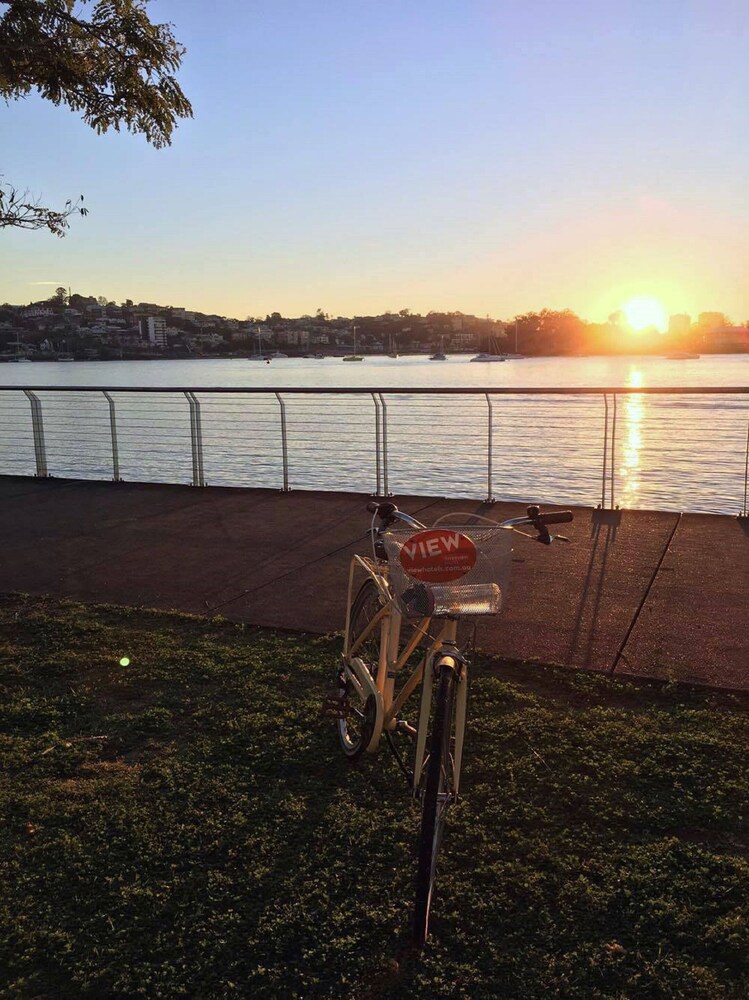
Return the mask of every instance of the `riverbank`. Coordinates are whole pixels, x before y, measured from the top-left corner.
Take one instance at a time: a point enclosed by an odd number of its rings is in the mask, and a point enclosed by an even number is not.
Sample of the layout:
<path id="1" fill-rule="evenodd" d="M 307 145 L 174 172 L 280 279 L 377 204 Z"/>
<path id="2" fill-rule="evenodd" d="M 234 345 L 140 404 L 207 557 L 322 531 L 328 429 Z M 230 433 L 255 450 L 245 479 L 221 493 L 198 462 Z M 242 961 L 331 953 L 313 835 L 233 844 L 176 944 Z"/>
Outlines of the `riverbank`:
<path id="1" fill-rule="evenodd" d="M 172 350 L 163 353 L 131 351 L 123 351 L 114 356 L 99 355 L 95 356 L 73 355 L 62 357 L 51 356 L 47 353 L 30 353 L 22 358 L 21 362 L 48 363 L 74 363 L 88 364 L 96 362 L 139 361 L 258 361 L 257 355 L 248 350 L 217 353 L 204 352 L 199 354 L 193 352 Z M 507 353 L 504 357 L 504 361 L 536 359 L 616 359 L 630 357 L 630 352 L 618 351 L 545 353 L 536 351 L 527 354 Z M 653 360 L 685 361 L 716 357 L 733 357 L 740 359 L 749 356 L 749 350 L 730 352 L 700 348 L 700 352 L 688 353 L 665 353 L 661 350 L 653 350 L 637 356 Z M 282 356 L 269 355 L 271 361 L 296 360 L 342 360 L 345 355 L 351 353 L 351 348 L 330 349 L 316 354 L 287 348 Z M 420 351 L 403 351 L 389 356 L 385 350 L 378 352 L 358 351 L 365 360 L 402 359 L 432 360 L 433 348 L 426 348 Z M 473 359 L 479 352 L 477 347 L 469 350 L 449 350 L 447 359 L 460 360 Z M 0 364 L 11 364 L 20 361 L 16 356 L 0 357 Z"/>
<path id="2" fill-rule="evenodd" d="M 0 480 L 0 548 L 0 590 L 186 611 L 207 616 L 221 614 L 237 622 L 324 634 L 342 629 L 348 566 L 352 554 L 366 552 L 367 496 L 349 493 L 187 487 L 2 476 Z M 749 633 L 746 627 L 746 595 L 749 591 L 749 522 L 723 516 L 632 511 L 602 512 L 578 506 L 573 523 L 564 529 L 572 544 L 546 547 L 518 537 L 513 558 L 513 576 L 505 611 L 499 618 L 479 619 L 477 645 L 493 656 L 558 664 L 597 672 L 749 690 Z M 450 511 L 472 511 L 500 520 L 524 512 L 521 504 L 486 504 L 421 496 L 395 497 L 400 507 L 427 523 Z"/>

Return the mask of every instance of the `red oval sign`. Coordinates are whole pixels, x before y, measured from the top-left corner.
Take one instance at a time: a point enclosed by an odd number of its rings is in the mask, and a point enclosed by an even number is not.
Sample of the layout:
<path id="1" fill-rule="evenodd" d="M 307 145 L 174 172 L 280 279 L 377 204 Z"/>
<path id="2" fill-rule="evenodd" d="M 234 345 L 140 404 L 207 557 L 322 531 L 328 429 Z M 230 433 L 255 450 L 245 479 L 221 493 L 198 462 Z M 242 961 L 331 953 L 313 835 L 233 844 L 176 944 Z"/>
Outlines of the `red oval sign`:
<path id="1" fill-rule="evenodd" d="M 473 542 L 467 537 L 454 530 L 444 529 L 432 529 L 417 533 L 409 538 L 401 548 L 400 561 L 403 568 L 408 575 L 420 581 L 436 583 L 450 582 L 459 579 L 468 573 L 474 567 L 477 557 L 477 551 Z"/>

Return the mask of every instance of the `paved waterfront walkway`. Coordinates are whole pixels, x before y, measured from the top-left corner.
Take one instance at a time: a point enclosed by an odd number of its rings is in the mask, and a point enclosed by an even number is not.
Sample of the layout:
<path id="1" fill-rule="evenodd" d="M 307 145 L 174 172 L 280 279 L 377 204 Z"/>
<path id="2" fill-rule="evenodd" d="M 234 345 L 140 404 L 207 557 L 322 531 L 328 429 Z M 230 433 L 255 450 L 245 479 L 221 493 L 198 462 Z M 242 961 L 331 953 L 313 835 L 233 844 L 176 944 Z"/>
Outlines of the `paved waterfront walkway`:
<path id="1" fill-rule="evenodd" d="M 0 477 L 0 591 L 22 591 L 84 600 L 183 610 L 263 625 L 324 633 L 342 629 L 348 563 L 353 552 L 366 552 L 367 497 L 357 494 L 211 488 Z M 636 511 L 605 512 L 576 507 L 574 524 L 562 526 L 573 544 L 544 546 L 517 538 L 513 560 L 513 577 L 506 611 L 500 618 L 480 619 L 478 645 L 492 653 L 611 672 L 749 689 L 749 523 L 728 517 Z M 428 524 L 447 511 L 470 510 L 499 520 L 523 512 L 521 505 L 500 503 L 488 507 L 471 501 L 418 497 L 395 497 L 399 506 Z"/>

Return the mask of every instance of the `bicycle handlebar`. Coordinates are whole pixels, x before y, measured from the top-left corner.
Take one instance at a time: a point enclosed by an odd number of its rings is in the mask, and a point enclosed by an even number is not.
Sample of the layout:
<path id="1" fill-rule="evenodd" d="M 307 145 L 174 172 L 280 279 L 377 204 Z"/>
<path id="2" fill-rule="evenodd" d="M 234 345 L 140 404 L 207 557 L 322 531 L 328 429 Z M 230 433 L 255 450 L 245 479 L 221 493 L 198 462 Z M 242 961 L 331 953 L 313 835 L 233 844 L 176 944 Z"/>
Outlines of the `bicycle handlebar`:
<path id="1" fill-rule="evenodd" d="M 561 523 L 565 523 L 573 521 L 573 512 L 568 510 L 541 513 L 539 506 L 532 506 L 528 508 L 528 517 L 531 523 L 543 525 L 547 525 Z"/>
<path id="2" fill-rule="evenodd" d="M 572 511 L 560 511 L 541 515 L 541 519 L 542 523 L 547 525 L 552 524 L 565 523 L 572 522 L 574 519 Z"/>
<path id="3" fill-rule="evenodd" d="M 399 510 L 395 504 L 391 502 L 382 503 L 370 502 L 366 506 L 367 511 L 380 517 L 386 526 L 391 525 L 394 521 L 399 520 L 412 527 L 423 530 L 426 526 L 411 516 Z"/>
<path id="4" fill-rule="evenodd" d="M 538 532 L 536 540 L 544 544 L 549 545 L 556 537 L 564 541 L 570 541 L 564 536 L 553 536 L 548 532 L 548 524 L 565 523 L 573 521 L 573 515 L 571 511 L 559 511 L 542 514 L 538 505 L 532 505 L 527 508 L 527 522 L 533 525 Z"/>
<path id="5" fill-rule="evenodd" d="M 573 511 L 565 510 L 542 513 L 538 505 L 532 505 L 527 508 L 527 514 L 523 517 L 511 518 L 499 524 L 499 526 L 513 528 L 519 525 L 532 525 L 538 532 L 537 540 L 547 545 L 556 537 L 549 534 L 548 525 L 573 522 Z M 381 518 L 384 527 L 388 527 L 396 521 L 401 521 L 410 526 L 419 529 L 424 529 L 425 525 L 408 515 L 400 511 L 395 503 L 389 501 L 380 503 L 373 501 L 367 504 L 367 511 Z M 565 541 L 564 536 L 556 536 Z"/>

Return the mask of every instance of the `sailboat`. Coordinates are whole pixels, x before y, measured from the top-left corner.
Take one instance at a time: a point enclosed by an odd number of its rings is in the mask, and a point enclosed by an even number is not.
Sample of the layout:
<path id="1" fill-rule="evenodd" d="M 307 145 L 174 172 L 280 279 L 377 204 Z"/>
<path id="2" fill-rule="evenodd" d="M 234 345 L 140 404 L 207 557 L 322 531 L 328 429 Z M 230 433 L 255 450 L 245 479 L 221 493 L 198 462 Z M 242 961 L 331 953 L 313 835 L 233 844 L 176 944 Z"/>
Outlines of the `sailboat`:
<path id="1" fill-rule="evenodd" d="M 288 355 L 276 349 L 273 353 L 267 350 L 263 351 L 262 341 L 259 329 L 256 336 L 257 342 L 257 351 L 252 355 L 248 356 L 247 360 L 252 361 L 262 361 L 268 363 L 273 359 L 278 358 L 287 358 Z"/>
<path id="2" fill-rule="evenodd" d="M 395 359 L 399 358 L 399 353 L 395 350 L 394 341 L 394 337 L 392 333 L 390 335 L 390 352 L 388 356 Z"/>
<path id="3" fill-rule="evenodd" d="M 473 362 L 505 362 L 510 356 L 498 352 L 498 346 L 496 338 L 492 337 L 490 343 L 492 349 L 492 353 L 481 353 L 470 359 Z M 519 357 L 519 355 L 515 355 L 515 357 Z"/>
<path id="4" fill-rule="evenodd" d="M 436 361 L 444 361 L 448 360 L 446 355 L 444 352 L 444 337 L 440 337 L 440 350 L 437 352 L 430 356 L 429 360 Z"/>
<path id="5" fill-rule="evenodd" d="M 508 359 L 503 355 L 499 355 L 487 353 L 482 353 L 471 358 L 471 362 L 504 362 Z"/>
<path id="6" fill-rule="evenodd" d="M 259 328 L 256 332 L 257 349 L 255 354 L 248 356 L 247 360 L 252 361 L 264 361 L 268 360 L 268 355 L 262 352 L 262 343 Z"/>
<path id="7" fill-rule="evenodd" d="M 19 363 L 31 363 L 31 359 L 21 353 L 22 346 L 20 340 L 20 333 L 17 333 L 15 342 L 12 346 L 16 347 L 16 356 L 10 360 L 14 362 Z"/>
<path id="8" fill-rule="evenodd" d="M 527 356 L 518 352 L 518 321 L 516 318 L 515 323 L 515 353 L 508 354 L 505 356 L 509 359 L 523 359 Z"/>
<path id="9" fill-rule="evenodd" d="M 365 359 L 356 353 L 356 332 L 357 328 L 354 324 L 353 329 L 354 353 L 350 355 L 345 356 L 341 359 L 345 362 L 361 362 Z"/>

